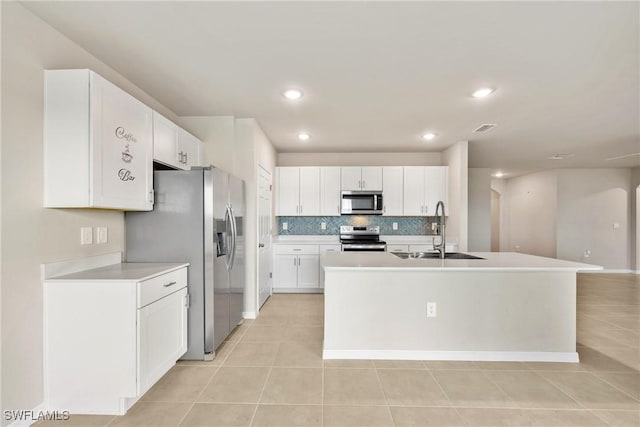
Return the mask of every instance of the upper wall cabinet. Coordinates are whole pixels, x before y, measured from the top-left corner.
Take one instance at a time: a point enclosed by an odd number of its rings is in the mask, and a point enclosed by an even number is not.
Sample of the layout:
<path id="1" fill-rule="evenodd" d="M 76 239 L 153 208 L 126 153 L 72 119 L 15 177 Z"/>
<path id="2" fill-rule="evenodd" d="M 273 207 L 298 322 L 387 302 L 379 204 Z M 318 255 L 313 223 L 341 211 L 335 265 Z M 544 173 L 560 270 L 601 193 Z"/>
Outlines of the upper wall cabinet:
<path id="1" fill-rule="evenodd" d="M 341 196 L 340 192 L 341 182 L 341 171 L 339 167 L 320 167 L 320 215 L 325 216 L 340 216 L 341 212 L 340 211 Z"/>
<path id="2" fill-rule="evenodd" d="M 152 147 L 153 125 L 151 109 L 125 92 L 90 70 L 46 70 L 45 74 L 44 137 L 44 206 L 55 208 L 97 208 L 131 210 L 151 210 L 153 206 L 152 179 Z"/>
<path id="3" fill-rule="evenodd" d="M 426 167 L 419 166 L 415 167 L 404 167 L 404 216 L 423 216 L 427 215 L 431 216 L 435 215 L 435 211 L 438 201 L 442 200 L 448 209 L 448 166 L 430 166 Z"/>
<path id="4" fill-rule="evenodd" d="M 202 143 L 195 137 L 155 111 L 153 113 L 153 160 L 160 163 L 180 169 L 190 169 L 191 167 L 200 165 L 200 155 Z"/>
<path id="5" fill-rule="evenodd" d="M 320 214 L 320 168 L 316 167 L 276 167 L 277 192 L 276 195 L 276 215 L 281 216 L 316 216 Z"/>
<path id="6" fill-rule="evenodd" d="M 403 166 L 383 167 L 383 215 L 392 216 L 403 216 L 403 198 L 404 200 L 403 188 L 404 184 L 403 179 Z"/>
<path id="7" fill-rule="evenodd" d="M 383 185 L 383 180 L 382 167 L 341 167 L 341 189 L 344 191 L 382 191 Z"/>

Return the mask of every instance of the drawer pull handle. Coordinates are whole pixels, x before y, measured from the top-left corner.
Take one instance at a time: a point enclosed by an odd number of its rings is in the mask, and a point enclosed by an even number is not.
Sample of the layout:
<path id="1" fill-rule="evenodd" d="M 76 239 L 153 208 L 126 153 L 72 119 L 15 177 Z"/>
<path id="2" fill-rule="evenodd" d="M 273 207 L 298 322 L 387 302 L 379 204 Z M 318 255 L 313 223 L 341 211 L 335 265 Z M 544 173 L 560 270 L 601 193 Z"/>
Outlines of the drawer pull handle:
<path id="1" fill-rule="evenodd" d="M 300 248 L 297 248 L 293 249 L 293 251 L 301 251 L 301 249 Z"/>
<path id="2" fill-rule="evenodd" d="M 166 288 L 174 285 L 178 283 L 174 281 L 172 282 L 171 282 L 167 284 L 163 285 Z"/>

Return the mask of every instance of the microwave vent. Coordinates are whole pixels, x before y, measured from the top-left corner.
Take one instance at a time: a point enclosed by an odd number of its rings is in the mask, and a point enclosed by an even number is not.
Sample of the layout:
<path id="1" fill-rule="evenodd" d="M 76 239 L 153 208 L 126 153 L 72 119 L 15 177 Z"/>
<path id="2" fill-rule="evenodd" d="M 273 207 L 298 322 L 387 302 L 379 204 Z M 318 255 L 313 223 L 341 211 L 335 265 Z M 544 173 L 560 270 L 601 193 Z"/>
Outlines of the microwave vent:
<path id="1" fill-rule="evenodd" d="M 483 124 L 481 125 L 472 132 L 477 133 L 481 133 L 486 132 L 492 129 L 497 125 L 494 124 Z"/>

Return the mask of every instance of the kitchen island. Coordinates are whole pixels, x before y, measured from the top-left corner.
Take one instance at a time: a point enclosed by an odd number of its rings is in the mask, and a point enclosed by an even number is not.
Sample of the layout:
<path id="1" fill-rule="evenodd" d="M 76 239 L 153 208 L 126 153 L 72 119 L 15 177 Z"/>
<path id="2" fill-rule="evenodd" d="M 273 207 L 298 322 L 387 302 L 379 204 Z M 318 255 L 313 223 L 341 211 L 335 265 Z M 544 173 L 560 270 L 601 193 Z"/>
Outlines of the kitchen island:
<path id="1" fill-rule="evenodd" d="M 403 259 L 391 253 L 323 253 L 320 264 L 324 270 L 325 307 L 323 359 L 463 360 L 492 361 L 533 361 L 578 362 L 576 347 L 576 272 L 583 270 L 600 270 L 598 266 L 516 253 L 470 253 L 483 259 Z"/>

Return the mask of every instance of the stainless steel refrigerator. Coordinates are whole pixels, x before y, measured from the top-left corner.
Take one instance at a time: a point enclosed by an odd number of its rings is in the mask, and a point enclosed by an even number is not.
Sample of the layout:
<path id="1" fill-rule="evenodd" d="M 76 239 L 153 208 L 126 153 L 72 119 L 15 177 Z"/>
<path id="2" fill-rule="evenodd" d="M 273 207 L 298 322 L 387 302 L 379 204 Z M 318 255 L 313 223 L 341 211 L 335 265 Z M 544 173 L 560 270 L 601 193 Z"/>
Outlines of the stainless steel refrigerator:
<path id="1" fill-rule="evenodd" d="M 126 212 L 126 261 L 131 262 L 189 262 L 188 273 L 188 290 L 190 302 L 188 313 L 188 349 L 182 359 L 199 360 L 212 359 L 215 351 L 242 318 L 245 284 L 244 181 L 214 167 L 204 167 L 188 171 L 164 170 L 154 172 L 155 201 L 153 210 L 149 212 Z"/>

